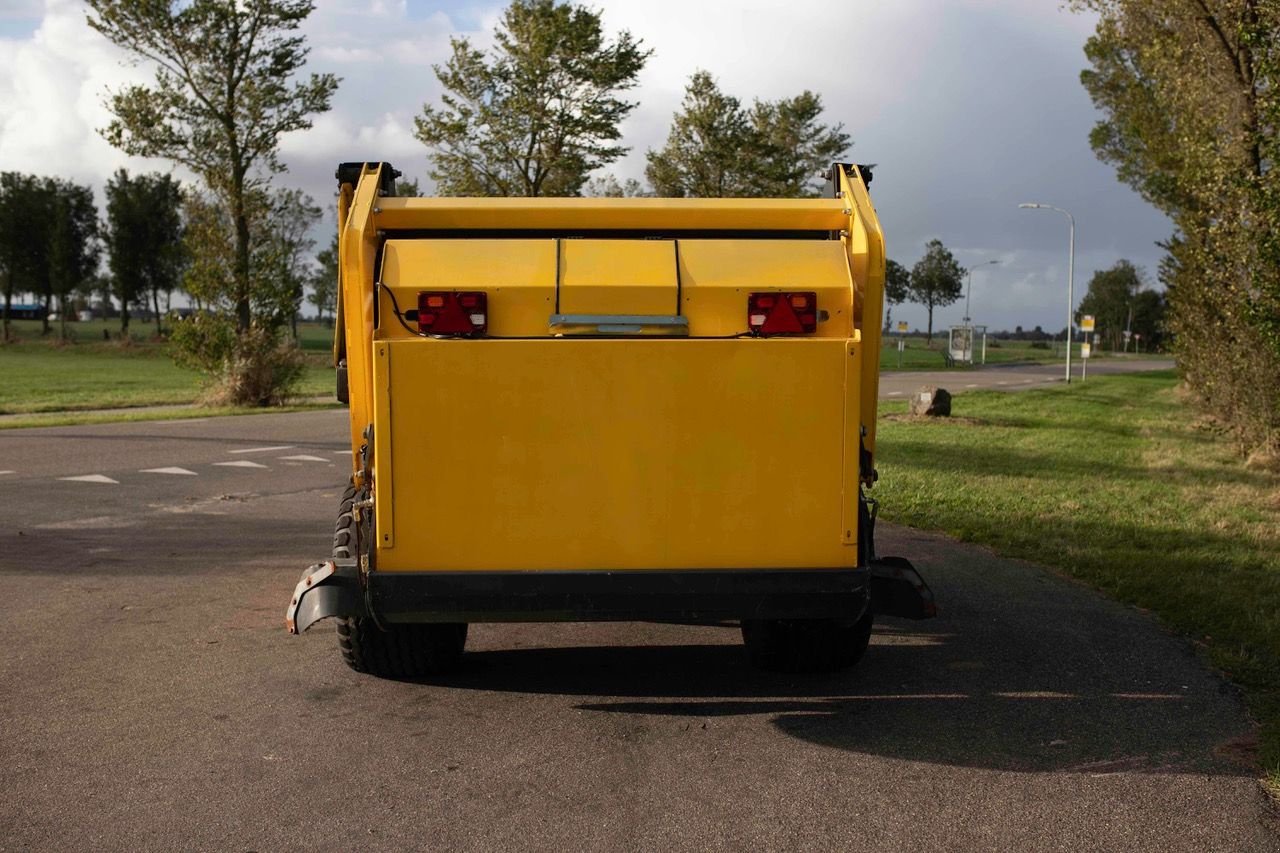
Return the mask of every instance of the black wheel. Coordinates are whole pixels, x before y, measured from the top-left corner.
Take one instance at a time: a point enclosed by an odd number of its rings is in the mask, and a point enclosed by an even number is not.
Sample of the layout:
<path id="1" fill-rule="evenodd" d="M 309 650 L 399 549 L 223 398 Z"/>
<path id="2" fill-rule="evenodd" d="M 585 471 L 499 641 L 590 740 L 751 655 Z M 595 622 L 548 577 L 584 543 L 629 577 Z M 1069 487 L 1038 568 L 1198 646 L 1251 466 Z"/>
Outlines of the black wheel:
<path id="1" fill-rule="evenodd" d="M 410 678 L 438 674 L 456 667 L 464 650 L 468 627 L 466 623 L 415 624 L 391 626 L 384 631 L 372 619 L 364 617 L 339 618 L 337 629 L 339 646 L 344 662 L 354 670 L 381 677 Z M 349 558 L 358 554 L 358 540 L 369 541 L 369 530 L 357 531 L 354 503 L 364 495 L 349 484 L 342 497 L 334 536 L 333 557 Z"/>
<path id="2" fill-rule="evenodd" d="M 871 634 L 873 618 L 869 610 L 860 620 L 820 619 L 773 620 L 744 620 L 742 624 L 743 639 L 751 662 L 761 669 L 786 672 L 829 672 L 851 667 L 861 659 L 867 648 Z"/>

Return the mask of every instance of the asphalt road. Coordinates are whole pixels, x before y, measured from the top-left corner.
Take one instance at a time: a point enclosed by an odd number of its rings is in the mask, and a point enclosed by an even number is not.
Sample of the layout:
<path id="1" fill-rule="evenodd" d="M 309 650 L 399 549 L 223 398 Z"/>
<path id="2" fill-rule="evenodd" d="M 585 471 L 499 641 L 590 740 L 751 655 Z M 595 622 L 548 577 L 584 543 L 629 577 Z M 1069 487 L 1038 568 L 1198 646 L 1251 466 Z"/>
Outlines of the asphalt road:
<path id="1" fill-rule="evenodd" d="M 285 601 L 303 566 L 326 555 L 339 491 L 347 476 L 343 411 L 3 432 L 0 439 L 0 576 L 6 604 L 0 635 L 0 849 L 257 850 L 318 849 L 744 849 L 1277 851 L 1276 823 L 1248 761 L 1251 728 L 1236 694 L 1148 617 L 1038 568 L 928 534 L 893 528 L 881 532 L 880 551 L 910 556 L 935 588 L 944 613 L 929 623 L 884 620 L 860 668 L 841 676 L 787 677 L 752 671 L 732 629 L 639 624 L 475 626 L 463 672 L 431 684 L 381 681 L 345 670 L 327 624 L 298 639 L 281 627 Z"/>
<path id="2" fill-rule="evenodd" d="M 1062 384 L 1064 377 L 1064 364 L 1025 364 L 981 366 L 968 370 L 924 371 L 894 371 L 886 368 L 880 375 L 879 395 L 881 399 L 905 398 L 923 386 L 937 386 L 954 393 L 975 390 L 1019 391 Z M 1118 357 L 1091 361 L 1087 372 L 1091 376 L 1173 369 L 1173 360 Z M 1073 383 L 1081 380 L 1081 369 L 1078 360 L 1073 362 Z"/>

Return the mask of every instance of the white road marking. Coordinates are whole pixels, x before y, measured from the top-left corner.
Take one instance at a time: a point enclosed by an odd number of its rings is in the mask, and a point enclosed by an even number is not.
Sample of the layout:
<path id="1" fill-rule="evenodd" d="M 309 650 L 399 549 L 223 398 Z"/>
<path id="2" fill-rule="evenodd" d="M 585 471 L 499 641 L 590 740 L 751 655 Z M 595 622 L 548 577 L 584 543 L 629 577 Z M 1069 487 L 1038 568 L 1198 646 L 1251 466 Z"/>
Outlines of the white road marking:
<path id="1" fill-rule="evenodd" d="M 139 473 L 151 473 L 175 475 L 182 475 L 197 476 L 197 473 L 180 467 L 162 467 L 164 468 L 146 469 L 142 469 Z"/>
<path id="2" fill-rule="evenodd" d="M 904 392 L 898 391 L 890 391 L 892 392 L 888 392 L 887 396 L 899 396 Z"/>
<path id="3" fill-rule="evenodd" d="M 195 423 L 203 423 L 209 421 L 209 418 L 193 418 L 189 419 L 177 419 L 153 421 L 152 424 L 159 425 L 188 424 Z"/>
<path id="4" fill-rule="evenodd" d="M 229 453 L 234 454 L 256 453 L 282 450 L 287 449 L 292 449 L 294 445 L 284 445 L 282 446 L 275 446 L 240 449 L 228 451 Z"/>
<path id="5" fill-rule="evenodd" d="M 343 450 L 336 450 L 330 451 L 333 453 L 343 455 L 349 455 L 353 452 L 347 448 Z M 9 472 L 0 472 L 0 474 L 5 473 L 11 473 Z"/>
<path id="6" fill-rule="evenodd" d="M 0 475 L 14 474 L 18 472 L 11 470 L 0 470 Z"/>
<path id="7" fill-rule="evenodd" d="M 965 387 L 970 389 L 979 387 L 979 385 L 977 384 L 967 384 Z"/>
<path id="8" fill-rule="evenodd" d="M 93 483 L 114 484 L 120 484 L 117 480 L 98 474 L 92 474 L 90 475 L 63 477 L 58 480 Z"/>
<path id="9" fill-rule="evenodd" d="M 301 454 L 283 457 L 280 457 L 281 460 L 286 461 L 315 462 L 326 462 L 329 460 L 312 455 Z"/>
<path id="10" fill-rule="evenodd" d="M 996 384 L 1000 386 L 1004 386 L 1010 384 L 1008 381 L 998 381 Z"/>
<path id="11" fill-rule="evenodd" d="M 247 460 L 238 460 L 236 461 L 222 462 L 212 463 L 216 466 L 232 467 L 251 468 L 260 468 L 264 469 L 269 467 L 258 463 Z"/>

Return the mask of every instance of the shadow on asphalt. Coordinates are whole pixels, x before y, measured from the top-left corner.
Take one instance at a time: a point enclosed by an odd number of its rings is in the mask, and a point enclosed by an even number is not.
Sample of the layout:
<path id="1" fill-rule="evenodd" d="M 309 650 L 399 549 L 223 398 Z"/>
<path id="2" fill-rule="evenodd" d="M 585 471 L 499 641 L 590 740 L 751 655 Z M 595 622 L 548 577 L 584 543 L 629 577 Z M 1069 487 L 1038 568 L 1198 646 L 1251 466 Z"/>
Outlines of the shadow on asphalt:
<path id="1" fill-rule="evenodd" d="M 574 710 L 604 713 L 711 719 L 763 715 L 784 734 L 822 746 L 915 761 L 1014 771 L 1113 772 L 1194 772 L 1251 776 L 1247 763 L 1235 761 L 1221 744 L 1224 707 L 1235 708 L 1229 690 L 1177 685 L 1137 690 L 1126 672 L 1107 673 L 1073 650 L 1063 648 L 1048 667 L 1039 657 L 1049 651 L 1010 635 L 994 646 L 974 648 L 971 638 L 895 620 L 877 627 L 872 647 L 856 669 L 835 675 L 796 676 L 761 672 L 750 666 L 740 645 L 594 646 L 493 650 L 467 653 L 462 672 L 431 682 L 434 687 L 563 696 Z"/>

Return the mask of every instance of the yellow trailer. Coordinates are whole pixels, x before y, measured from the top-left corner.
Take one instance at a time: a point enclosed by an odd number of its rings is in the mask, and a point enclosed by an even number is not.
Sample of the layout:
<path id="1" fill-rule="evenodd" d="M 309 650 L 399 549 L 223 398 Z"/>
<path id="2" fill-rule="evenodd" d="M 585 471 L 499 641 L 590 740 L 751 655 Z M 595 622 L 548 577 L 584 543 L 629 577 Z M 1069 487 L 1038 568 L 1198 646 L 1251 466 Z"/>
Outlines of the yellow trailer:
<path id="1" fill-rule="evenodd" d="M 338 617 L 342 656 L 356 670 L 391 676 L 426 675 L 456 663 L 470 622 L 612 620 L 738 621 L 753 662 L 783 669 L 828 669 L 854 664 L 867 646 L 874 611 L 919 619 L 934 613 L 931 593 L 906 560 L 876 559 L 872 542 L 875 433 L 885 258 L 865 167 L 834 165 L 825 198 L 811 199 L 408 198 L 395 196 L 395 170 L 383 162 L 339 167 L 340 297 L 335 349 L 340 399 L 349 403 L 353 475 L 340 509 L 332 559 L 308 568 L 290 600 L 286 626 L 298 634 L 322 617 Z"/>

